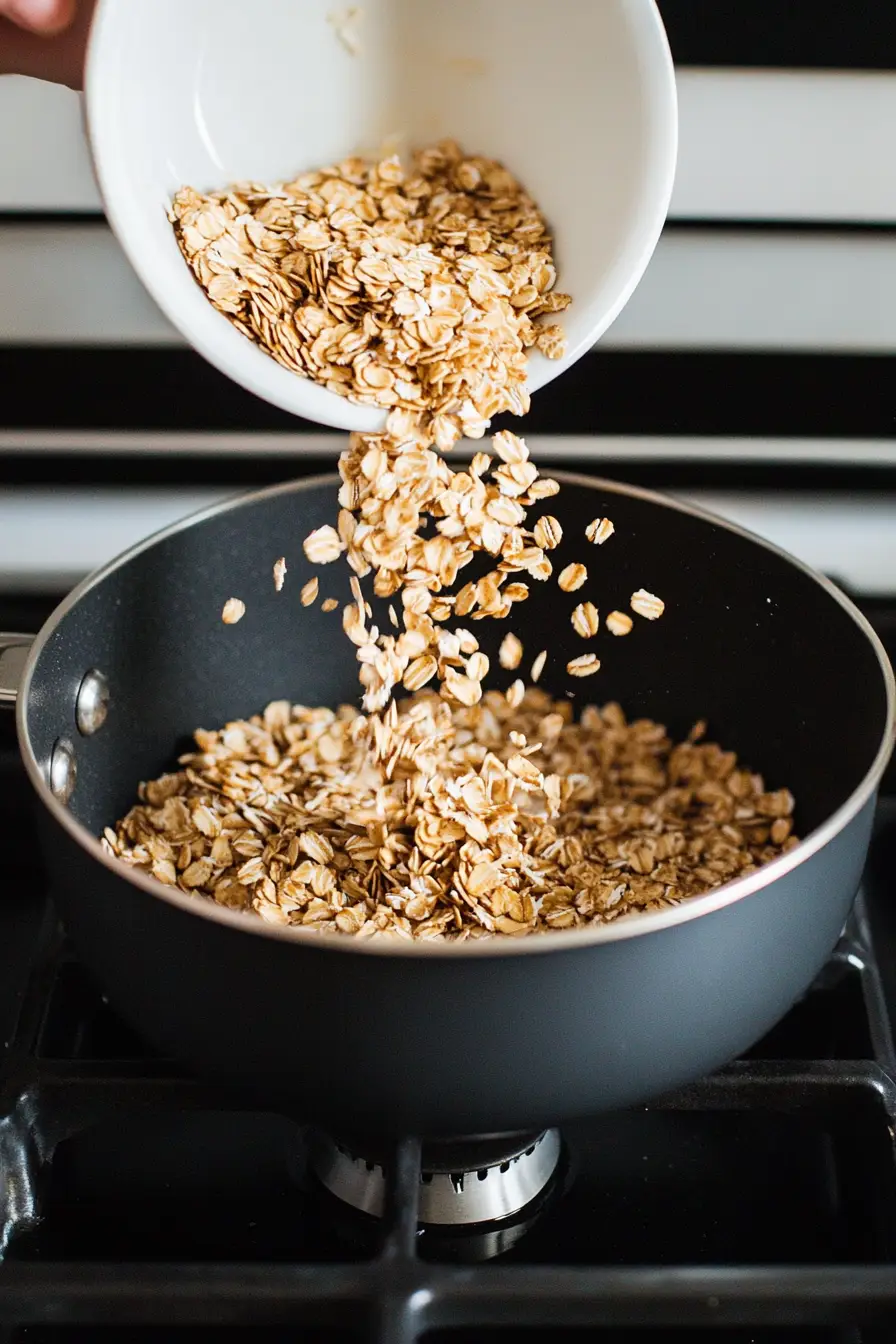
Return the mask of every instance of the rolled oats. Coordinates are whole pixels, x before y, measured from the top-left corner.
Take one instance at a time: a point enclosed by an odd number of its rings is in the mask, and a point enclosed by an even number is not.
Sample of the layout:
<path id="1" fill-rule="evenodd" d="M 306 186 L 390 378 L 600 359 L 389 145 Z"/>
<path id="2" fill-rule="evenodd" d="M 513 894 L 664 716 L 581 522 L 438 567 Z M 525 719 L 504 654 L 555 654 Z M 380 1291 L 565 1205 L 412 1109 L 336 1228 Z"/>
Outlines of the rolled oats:
<path id="1" fill-rule="evenodd" d="M 360 39 L 358 30 L 365 13 L 362 6 L 352 6 L 342 10 L 327 14 L 327 21 L 332 27 L 337 38 L 349 55 L 356 57 L 360 55 L 361 49 Z"/>
<path id="2" fill-rule="evenodd" d="M 536 524 L 533 533 L 536 544 L 545 550 L 557 548 L 562 538 L 562 527 L 557 519 L 549 515 L 543 515 Z"/>
<path id="3" fill-rule="evenodd" d="M 306 537 L 303 543 L 303 548 L 307 559 L 316 564 L 326 564 L 336 560 L 345 548 L 337 531 L 331 525 L 325 525 L 316 529 Z"/>
<path id="4" fill-rule="evenodd" d="M 306 607 L 312 605 L 316 601 L 319 591 L 319 580 L 315 575 L 303 585 L 300 591 L 300 600 L 302 605 Z"/>
<path id="5" fill-rule="evenodd" d="M 629 633 L 633 627 L 633 622 L 630 616 L 626 613 L 616 610 L 609 612 L 605 619 L 605 626 L 608 631 L 615 636 L 623 636 Z"/>
<path id="6" fill-rule="evenodd" d="M 273 568 L 273 579 L 276 592 L 281 592 L 284 585 L 287 568 L 285 557 L 281 557 L 275 561 Z"/>
<path id="7" fill-rule="evenodd" d="M 446 452 L 462 434 L 479 438 L 498 411 L 526 412 L 526 352 L 536 348 L 553 360 L 565 354 L 564 334 L 556 324 L 541 326 L 542 317 L 562 311 L 571 299 L 556 292 L 551 234 L 535 203 L 503 165 L 482 156 L 464 154 L 455 142 L 446 140 L 417 152 L 406 168 L 395 155 L 373 163 L 357 157 L 269 186 L 247 181 L 204 195 L 187 186 L 176 192 L 168 215 L 184 258 L 213 305 L 245 335 L 290 370 L 356 402 L 426 415 L 431 441 Z M 358 9 L 331 21 L 342 43 L 354 43 Z"/>
<path id="8" fill-rule="evenodd" d="M 245 614 L 246 610 L 245 603 L 240 599 L 231 597 L 225 603 L 222 610 L 221 617 L 223 623 L 230 625 L 238 623 Z"/>
<path id="9" fill-rule="evenodd" d="M 590 602 L 585 602 L 577 605 L 572 612 L 571 620 L 574 630 L 583 638 L 591 638 L 596 635 L 599 628 L 599 614 L 597 608 Z"/>
<path id="10" fill-rule="evenodd" d="M 630 606 L 633 611 L 649 620 L 656 620 L 663 614 L 665 607 L 664 601 L 643 589 L 640 589 L 633 593 L 630 599 Z"/>
<path id="11" fill-rule="evenodd" d="M 587 525 L 585 532 L 586 538 L 591 542 L 598 545 L 604 544 L 613 534 L 615 530 L 614 525 L 609 518 L 597 518 Z"/>
<path id="12" fill-rule="evenodd" d="M 595 654 L 585 654 L 571 660 L 567 664 L 567 671 L 570 675 L 581 678 L 592 675 L 600 669 L 601 663 Z"/>
<path id="13" fill-rule="evenodd" d="M 515 634 L 508 632 L 504 637 L 499 648 L 499 662 L 502 667 L 508 670 L 513 670 L 518 667 L 522 659 L 524 650 L 521 642 Z"/>
<path id="14" fill-rule="evenodd" d="M 583 586 L 587 579 L 587 569 L 583 564 L 573 563 L 568 565 L 563 569 L 558 577 L 558 583 L 561 589 L 566 592 L 574 592 Z"/>
<path id="15" fill-rule="evenodd" d="M 532 682 L 536 684 L 539 680 L 545 665 L 547 658 L 547 650 L 542 650 L 536 657 L 531 667 L 530 676 Z"/>
<path id="16" fill-rule="evenodd" d="M 562 328 L 556 324 L 551 324 L 538 329 L 536 340 L 537 347 L 546 357 L 553 360 L 562 359 L 567 351 L 567 341 Z"/>
<path id="17" fill-rule="evenodd" d="M 467 646 L 454 651 L 445 623 L 459 619 L 474 623 L 486 618 L 507 618 L 515 603 L 528 599 L 529 585 L 515 575 L 542 582 L 553 573 L 547 551 L 561 540 L 560 522 L 548 514 L 527 527 L 528 508 L 555 493 L 558 483 L 540 478 L 524 439 L 505 429 L 492 438 L 493 453 L 477 452 L 469 466 L 454 470 L 436 451 L 420 418 L 402 410 L 390 412 L 384 434 L 351 434 L 348 449 L 340 456 L 339 525 L 316 529 L 304 543 L 307 557 L 329 562 L 341 545 L 351 571 L 354 601 L 345 628 L 357 649 L 363 708 L 369 713 L 382 713 L 411 662 L 428 652 L 437 658 L 436 677 L 447 697 L 474 704 L 481 660 L 464 677 L 464 661 L 479 652 L 473 629 L 463 630 Z M 371 608 L 363 602 L 359 582 L 372 574 L 374 594 L 383 599 L 395 598 L 386 632 L 372 622 Z M 490 568 L 477 579 L 465 580 L 463 571 L 478 556 L 490 558 Z M 585 566 L 568 566 L 560 578 L 574 589 L 585 583 Z M 412 673 L 412 686 L 418 676 L 430 673 L 425 663 Z M 513 657 L 514 642 L 507 641 L 504 656 Z"/>
<path id="18" fill-rule="evenodd" d="M 402 681 L 406 689 L 410 691 L 415 691 L 420 689 L 430 681 L 438 673 L 438 660 L 430 654 L 423 654 L 412 661 L 404 673 Z"/>
<path id="19" fill-rule="evenodd" d="M 576 722 L 569 702 L 517 681 L 506 694 L 489 690 L 474 705 L 450 704 L 431 690 L 420 691 L 375 718 L 353 708 L 313 709 L 279 700 L 253 718 L 195 734 L 195 749 L 181 758 L 178 771 L 140 786 L 138 801 L 115 827 L 107 827 L 100 843 L 119 860 L 189 894 L 278 923 L 347 936 L 454 940 L 523 935 L 604 924 L 629 915 L 672 907 L 761 866 L 798 843 L 792 833 L 793 797 L 786 788 L 768 792 L 761 777 L 740 765 L 735 754 L 704 740 L 705 724 L 698 724 L 684 742 L 674 743 L 661 725 L 642 718 L 628 723 L 618 704 L 585 708 Z"/>

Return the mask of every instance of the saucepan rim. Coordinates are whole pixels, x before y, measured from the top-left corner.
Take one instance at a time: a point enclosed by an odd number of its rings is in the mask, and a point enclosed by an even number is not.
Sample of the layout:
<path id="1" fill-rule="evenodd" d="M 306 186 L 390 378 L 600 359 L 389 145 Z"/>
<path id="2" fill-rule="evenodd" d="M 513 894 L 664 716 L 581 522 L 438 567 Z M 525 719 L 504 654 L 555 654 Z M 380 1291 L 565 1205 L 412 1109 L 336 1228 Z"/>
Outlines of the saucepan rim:
<path id="1" fill-rule="evenodd" d="M 274 925 L 246 912 L 235 911 L 165 885 L 107 853 L 94 835 L 53 796 L 34 751 L 28 730 L 26 710 L 33 676 L 46 644 L 61 621 L 88 592 L 139 555 L 164 540 L 220 514 L 278 496 L 336 486 L 338 478 L 330 473 L 279 484 L 224 500 L 195 512 L 141 541 L 87 577 L 68 594 L 41 628 L 30 649 L 17 696 L 16 713 L 18 738 L 26 770 L 38 796 L 56 822 L 95 860 L 123 881 L 198 918 L 204 918 L 250 936 L 295 942 L 348 956 L 499 957 L 559 953 L 656 933 L 713 913 L 758 892 L 805 863 L 837 836 L 861 811 L 874 794 L 893 750 L 896 715 L 896 680 L 884 647 L 868 620 L 835 584 L 773 543 L 698 506 L 643 488 L 576 473 L 552 472 L 562 484 L 630 497 L 706 521 L 782 558 L 811 579 L 842 607 L 872 646 L 877 658 L 886 691 L 886 718 L 878 751 L 860 783 L 840 806 L 794 848 L 753 872 L 668 909 L 623 916 L 611 923 L 523 937 L 446 942 L 397 938 L 358 939 L 342 934 L 309 931 L 300 926 Z"/>

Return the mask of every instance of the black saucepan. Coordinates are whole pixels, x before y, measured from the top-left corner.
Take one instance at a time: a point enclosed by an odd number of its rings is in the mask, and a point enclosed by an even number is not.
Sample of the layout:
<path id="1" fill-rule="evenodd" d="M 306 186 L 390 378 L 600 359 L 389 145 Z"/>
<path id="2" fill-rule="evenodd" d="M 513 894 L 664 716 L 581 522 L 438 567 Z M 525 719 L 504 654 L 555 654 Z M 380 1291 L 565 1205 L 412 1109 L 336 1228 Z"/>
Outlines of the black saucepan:
<path id="1" fill-rule="evenodd" d="M 894 682 L 883 648 L 862 616 L 838 590 L 778 550 L 709 516 L 646 492 L 568 475 L 550 506 L 565 528 L 558 563 L 584 559 L 592 571 L 587 595 L 606 612 L 642 585 L 667 602 L 662 621 L 639 621 L 628 638 L 603 640 L 601 673 L 586 682 L 567 677 L 564 663 L 583 649 L 568 620 L 572 601 L 552 583 L 540 585 L 513 621 L 529 652 L 551 650 L 544 685 L 581 703 L 618 699 L 631 714 L 655 717 L 683 735 L 699 717 L 773 787 L 788 786 L 796 796 L 799 846 L 764 869 L 677 908 L 585 930 L 456 945 L 361 942 L 285 929 L 167 888 L 105 856 L 95 836 L 131 804 L 137 783 L 169 766 L 196 726 L 214 727 L 283 696 L 317 705 L 357 699 L 356 665 L 337 616 L 300 607 L 299 588 L 319 571 L 322 595 L 349 596 L 341 565 L 314 572 L 302 557 L 301 539 L 333 516 L 335 488 L 332 478 L 290 484 L 211 509 L 139 546 L 78 586 L 24 653 L 6 638 L 7 681 L 18 680 L 18 736 L 37 798 L 54 898 L 81 957 L 103 982 L 120 1012 L 161 1049 L 212 1075 L 294 1100 L 315 1121 L 431 1137 L 526 1129 L 589 1112 L 641 1102 L 723 1064 L 759 1038 L 805 990 L 835 944 L 861 878 L 879 781 L 893 743 Z M 589 520 L 611 517 L 617 534 L 598 551 L 582 537 Z M 221 624 L 221 606 L 230 595 L 244 599 L 248 613 L 237 626 Z M 100 728 L 92 671 L 108 682 L 110 708 Z M 276 594 L 270 568 L 280 554 L 289 560 L 287 586 Z M 487 652 L 508 626 L 481 622 Z"/>

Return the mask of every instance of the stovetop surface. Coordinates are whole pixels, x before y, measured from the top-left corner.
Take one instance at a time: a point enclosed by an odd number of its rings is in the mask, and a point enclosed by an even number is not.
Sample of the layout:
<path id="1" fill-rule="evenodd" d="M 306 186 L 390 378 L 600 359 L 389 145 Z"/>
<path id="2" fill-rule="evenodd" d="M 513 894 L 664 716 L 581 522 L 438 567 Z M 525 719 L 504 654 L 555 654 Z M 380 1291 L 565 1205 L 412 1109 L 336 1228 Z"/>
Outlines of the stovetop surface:
<path id="1" fill-rule="evenodd" d="M 675 1096 L 633 1111 L 561 1125 L 565 1153 L 555 1181 L 524 1214 L 484 1229 L 441 1230 L 417 1228 L 418 1152 L 410 1139 L 396 1149 L 388 1214 L 381 1223 L 349 1210 L 316 1184 L 307 1167 L 307 1126 L 273 1097 L 266 1112 L 196 1080 L 149 1050 L 121 1019 L 60 936 L 45 890 L 24 772 L 16 755 L 10 716 L 0 716 L 0 1291 L 0 1341 L 357 1340 L 530 1344 L 668 1338 L 768 1342 L 896 1340 L 896 1093 L 891 1024 L 896 1003 L 896 915 L 892 895 L 896 840 L 896 797 L 883 796 L 864 887 L 843 940 L 814 988 L 748 1056 Z M 881 609 L 881 629 L 896 628 Z"/>

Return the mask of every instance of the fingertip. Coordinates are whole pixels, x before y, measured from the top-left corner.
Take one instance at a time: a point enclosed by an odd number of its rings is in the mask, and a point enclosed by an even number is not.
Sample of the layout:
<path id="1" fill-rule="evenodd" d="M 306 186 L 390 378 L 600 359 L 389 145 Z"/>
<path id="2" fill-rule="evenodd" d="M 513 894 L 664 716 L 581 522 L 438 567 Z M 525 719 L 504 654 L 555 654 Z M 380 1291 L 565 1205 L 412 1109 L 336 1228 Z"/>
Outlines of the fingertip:
<path id="1" fill-rule="evenodd" d="M 53 36 L 65 30 L 73 20 L 75 8 L 75 0 L 11 0 L 4 8 L 12 21 L 29 30 L 42 36 Z"/>

